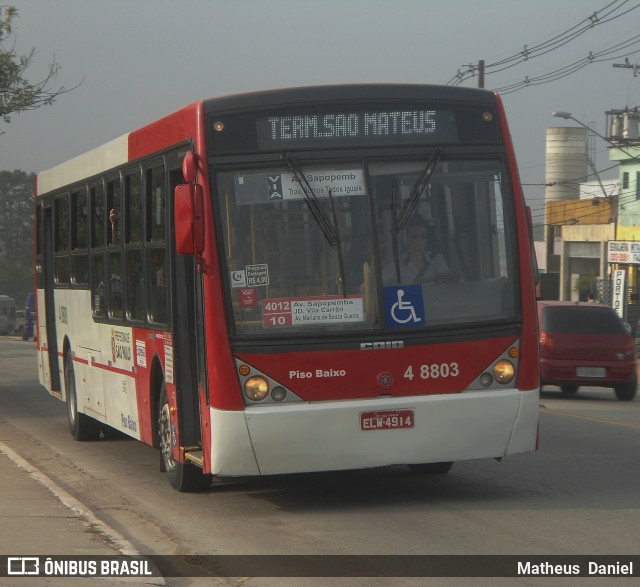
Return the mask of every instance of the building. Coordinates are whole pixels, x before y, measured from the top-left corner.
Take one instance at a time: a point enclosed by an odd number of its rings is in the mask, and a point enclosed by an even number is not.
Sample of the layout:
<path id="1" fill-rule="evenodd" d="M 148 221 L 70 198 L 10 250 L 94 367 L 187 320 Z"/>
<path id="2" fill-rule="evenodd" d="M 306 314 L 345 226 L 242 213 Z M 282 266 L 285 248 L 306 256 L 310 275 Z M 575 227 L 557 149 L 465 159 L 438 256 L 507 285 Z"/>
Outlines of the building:
<path id="1" fill-rule="evenodd" d="M 603 180 L 598 174 L 588 152 L 589 137 L 586 128 L 568 127 L 547 128 L 545 195 L 546 207 L 546 246 L 547 274 L 542 277 L 541 295 L 547 299 L 578 300 L 597 294 L 597 282 L 608 277 L 609 269 L 607 262 L 607 242 L 614 239 L 617 208 L 618 184 L 617 180 Z M 596 180 L 588 181 L 590 168 L 595 171 Z"/>
<path id="2" fill-rule="evenodd" d="M 598 135 L 609 144 L 609 160 L 619 162 L 618 180 L 604 180 L 600 178 L 588 154 L 588 131 L 598 134 L 578 121 L 583 128 L 567 127 L 548 129 L 547 138 L 546 240 L 548 267 L 555 286 L 555 295 L 545 296 L 565 300 L 583 299 L 588 292 L 600 294 L 601 301 L 610 302 L 603 285 L 609 282 L 614 271 L 623 271 L 625 290 L 625 304 L 620 313 L 634 326 L 640 318 L 640 115 L 637 109 L 613 110 L 607 112 L 607 136 Z M 587 177 L 589 164 L 596 174 L 596 180 L 587 183 L 581 180 Z M 558 113 L 561 117 L 575 119 L 569 113 Z"/>
<path id="3" fill-rule="evenodd" d="M 614 239 L 617 198 L 613 197 L 585 197 L 577 199 L 547 202 L 546 215 L 548 224 L 554 235 L 554 247 L 559 259 L 558 272 L 558 300 L 585 300 L 590 293 L 597 297 L 597 281 L 608 278 L 609 270 L 607 262 L 607 243 Z"/>
<path id="4" fill-rule="evenodd" d="M 617 220 L 615 234 L 608 259 L 611 268 L 623 270 L 625 278 L 626 306 L 624 313 L 626 320 L 634 327 L 640 318 L 640 159 L 640 131 L 639 127 L 640 115 L 638 108 L 632 109 L 606 111 L 608 135 L 606 139 L 610 144 L 609 156 L 610 160 L 619 162 L 620 190 L 617 209 Z M 613 249 L 625 249 L 626 255 L 612 255 Z"/>

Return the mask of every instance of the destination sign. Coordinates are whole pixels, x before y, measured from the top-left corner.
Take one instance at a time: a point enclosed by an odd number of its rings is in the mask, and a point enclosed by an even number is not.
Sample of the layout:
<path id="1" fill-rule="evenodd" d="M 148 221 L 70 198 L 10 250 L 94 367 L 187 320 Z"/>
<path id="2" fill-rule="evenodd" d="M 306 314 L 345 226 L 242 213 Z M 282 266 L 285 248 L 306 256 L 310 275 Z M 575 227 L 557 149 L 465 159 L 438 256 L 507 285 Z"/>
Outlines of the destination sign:
<path id="1" fill-rule="evenodd" d="M 308 146 L 316 144 L 372 143 L 397 142 L 433 142 L 436 138 L 441 141 L 456 141 L 457 133 L 451 117 L 446 112 L 429 109 L 414 109 L 396 110 L 362 111 L 361 112 L 345 111 L 333 113 L 307 113 L 266 116 L 257 120 L 258 142 L 263 147 L 278 146 L 284 148 L 295 146 Z"/>
<path id="2" fill-rule="evenodd" d="M 405 103 L 406 104 L 357 106 L 334 105 L 300 107 L 274 111 L 227 115 L 210 115 L 208 125 L 214 153 L 250 151 L 282 151 L 304 148 L 431 144 L 497 144 L 501 142 L 497 115 L 491 108 L 476 106 L 457 106 L 433 104 Z"/>
<path id="3" fill-rule="evenodd" d="M 297 326 L 314 326 L 330 324 L 360 322 L 364 321 L 364 312 L 363 297 L 354 295 L 346 297 L 334 296 L 303 297 L 297 298 L 271 298 L 264 301 L 263 310 L 263 327 L 267 328 Z"/>
<path id="4" fill-rule="evenodd" d="M 272 116 L 267 118 L 270 129 L 270 141 L 282 141 L 306 139 L 319 139 L 339 137 L 372 136 L 422 135 L 435 133 L 437 129 L 436 118 L 436 110 L 413 110 L 411 111 L 396 111 L 311 115 Z"/>
<path id="5" fill-rule="evenodd" d="M 273 203 L 284 200 L 302 200 L 309 191 L 306 185 L 310 187 L 316 197 L 326 197 L 330 194 L 334 197 L 366 195 L 366 184 L 363 170 L 359 168 L 320 168 L 307 169 L 305 177 L 307 184 L 300 185 L 293 173 L 280 170 L 276 170 L 259 173 L 237 173 L 234 178 L 236 201 L 238 205 L 269 203 Z"/>

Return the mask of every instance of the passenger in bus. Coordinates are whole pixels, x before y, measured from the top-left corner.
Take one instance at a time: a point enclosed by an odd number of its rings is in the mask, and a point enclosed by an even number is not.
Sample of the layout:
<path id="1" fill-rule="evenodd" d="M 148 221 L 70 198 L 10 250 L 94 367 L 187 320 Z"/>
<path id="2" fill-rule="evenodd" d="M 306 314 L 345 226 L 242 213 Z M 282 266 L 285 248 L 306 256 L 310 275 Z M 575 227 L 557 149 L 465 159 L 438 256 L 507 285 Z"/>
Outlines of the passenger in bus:
<path id="1" fill-rule="evenodd" d="M 405 229 L 406 251 L 399 256 L 400 283 L 406 284 L 419 283 L 442 274 L 449 273 L 450 269 L 442 254 L 438 252 L 433 239 L 429 239 L 429 226 L 420 215 L 415 215 L 409 221 Z M 396 263 L 392 260 L 384 266 L 382 276 L 384 284 L 388 285 L 397 283 Z"/>
<path id="2" fill-rule="evenodd" d="M 115 208 L 112 208 L 109 213 L 109 218 L 111 225 L 111 244 L 115 244 L 117 236 L 117 225 L 118 221 L 117 216 L 117 212 Z"/>
<path id="3" fill-rule="evenodd" d="M 344 261 L 346 270 L 345 273 L 345 294 L 364 293 L 364 279 L 365 281 L 364 268 L 365 264 L 372 266 L 372 258 L 370 240 L 365 234 L 358 234 L 349 239 L 348 247 Z"/>
<path id="4" fill-rule="evenodd" d="M 156 283 L 157 286 L 166 286 L 166 275 L 164 266 L 161 262 L 157 256 L 154 256 L 153 263 L 155 273 Z"/>

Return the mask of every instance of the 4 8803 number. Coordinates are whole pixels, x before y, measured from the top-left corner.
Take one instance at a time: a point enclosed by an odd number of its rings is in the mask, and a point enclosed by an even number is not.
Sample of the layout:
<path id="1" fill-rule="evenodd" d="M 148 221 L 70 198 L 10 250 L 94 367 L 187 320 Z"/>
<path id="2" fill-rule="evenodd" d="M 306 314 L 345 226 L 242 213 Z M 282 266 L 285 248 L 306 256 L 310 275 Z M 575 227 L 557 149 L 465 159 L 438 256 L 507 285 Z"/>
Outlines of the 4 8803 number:
<path id="1" fill-rule="evenodd" d="M 441 363 L 425 364 L 421 365 L 414 370 L 414 367 L 410 365 L 405 371 L 404 376 L 405 379 L 412 380 L 417 376 L 424 380 L 431 379 L 436 379 L 452 377 L 456 377 L 460 374 L 458 362 L 452 362 L 450 363 Z"/>

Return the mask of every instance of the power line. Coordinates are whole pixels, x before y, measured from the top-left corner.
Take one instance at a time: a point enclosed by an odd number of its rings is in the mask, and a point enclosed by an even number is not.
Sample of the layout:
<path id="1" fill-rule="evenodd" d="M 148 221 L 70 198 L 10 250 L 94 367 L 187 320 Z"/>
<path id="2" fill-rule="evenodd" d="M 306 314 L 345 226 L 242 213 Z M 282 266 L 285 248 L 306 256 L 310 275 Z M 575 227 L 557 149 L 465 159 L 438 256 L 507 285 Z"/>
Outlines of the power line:
<path id="1" fill-rule="evenodd" d="M 487 65 L 483 61 L 478 64 L 470 64 L 460 69 L 447 83 L 451 85 L 458 85 L 477 75 L 486 75 L 500 72 L 558 49 L 595 27 L 615 20 L 640 7 L 640 2 L 618 13 L 630 0 L 615 0 L 562 33 L 531 47 L 525 45 L 523 49 L 508 57 Z M 604 58 L 613 51 L 620 51 L 639 42 L 640 38 L 632 38 L 609 49 L 599 52 L 590 52 L 588 56 L 570 64 L 546 74 L 531 79 L 527 77 L 520 82 L 503 87 L 494 89 L 503 93 L 510 93 L 531 85 L 538 85 L 551 82 L 571 74 L 594 62 L 608 60 Z M 630 53 L 619 54 L 610 59 L 616 59 L 628 56 L 640 51 L 639 49 Z M 631 45 L 624 45 L 630 41 Z"/>
<path id="2" fill-rule="evenodd" d="M 532 59 L 566 44 L 594 27 L 614 20 L 621 15 L 601 21 L 601 17 L 607 17 L 629 1 L 625 0 L 620 6 L 603 15 L 601 13 L 618 4 L 619 0 L 610 3 L 589 17 L 584 19 L 563 33 L 532 47 L 525 45 L 523 49 L 511 56 L 493 63 L 485 64 L 485 69 L 499 68 L 495 73 Z M 466 70 L 460 71 L 447 83 L 456 85 L 475 75 L 478 67 L 474 64 L 466 66 Z M 639 6 L 639 4 L 622 13 L 626 14 Z"/>
<path id="3" fill-rule="evenodd" d="M 494 88 L 494 90 L 503 94 L 511 93 L 530 86 L 540 85 L 556 81 L 573 74 L 582 69 L 594 63 L 616 60 L 621 58 L 640 53 L 640 35 L 636 35 L 608 49 L 598 52 L 591 52 L 586 56 L 564 66 L 540 75 L 532 77 L 527 76 L 523 79 L 514 83 L 500 87 Z M 636 46 L 639 47 L 631 51 L 625 51 Z"/>
<path id="4" fill-rule="evenodd" d="M 606 14 L 597 16 L 602 12 L 617 2 L 613 2 L 596 12 L 591 16 L 585 19 L 564 33 L 529 49 L 526 45 L 523 50 L 518 54 L 493 64 L 486 65 L 486 69 L 499 68 L 490 73 L 497 73 L 515 66 L 523 62 L 548 53 L 569 43 L 589 30 L 595 27 L 612 21 L 625 15 L 640 6 L 637 5 L 614 17 L 603 20 L 629 1 L 625 0 L 619 7 Z"/>

